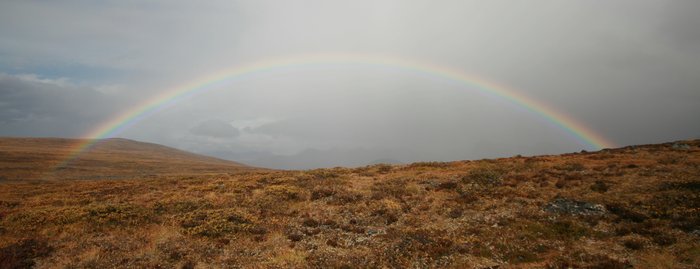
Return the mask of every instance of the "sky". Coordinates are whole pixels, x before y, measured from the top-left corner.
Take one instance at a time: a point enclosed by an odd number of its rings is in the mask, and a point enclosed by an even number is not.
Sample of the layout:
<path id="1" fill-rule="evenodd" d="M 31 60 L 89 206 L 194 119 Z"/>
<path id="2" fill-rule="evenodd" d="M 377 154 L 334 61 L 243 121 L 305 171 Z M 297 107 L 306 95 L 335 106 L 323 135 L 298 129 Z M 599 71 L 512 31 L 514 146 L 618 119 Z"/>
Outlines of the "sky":
<path id="1" fill-rule="evenodd" d="M 372 59 L 389 58 L 444 68 L 504 87 L 566 115 L 616 146 L 657 143 L 700 137 L 700 0 L 622 0 L 610 1 L 567 0 L 409 1 L 367 0 L 345 1 L 312 0 L 296 1 L 8 1 L 0 2 L 0 136 L 64 137 L 85 138 L 106 122 L 159 96 L 228 70 L 265 61 L 321 55 L 340 55 L 351 60 L 355 56 Z M 439 74 L 416 71 L 400 66 L 359 63 L 309 64 L 275 66 L 221 83 L 162 108 L 117 133 L 108 135 L 156 143 L 262 167 L 293 169 L 423 161 L 443 161 L 561 153 L 597 149 L 542 115 L 472 84 L 453 80 Z"/>

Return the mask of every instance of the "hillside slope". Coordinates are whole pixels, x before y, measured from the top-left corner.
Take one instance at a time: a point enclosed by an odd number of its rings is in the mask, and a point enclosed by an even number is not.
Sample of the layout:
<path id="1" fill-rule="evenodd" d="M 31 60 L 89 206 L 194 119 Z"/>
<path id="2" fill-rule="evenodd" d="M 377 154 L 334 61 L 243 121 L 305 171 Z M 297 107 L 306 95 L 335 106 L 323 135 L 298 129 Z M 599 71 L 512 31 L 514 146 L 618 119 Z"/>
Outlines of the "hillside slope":
<path id="1" fill-rule="evenodd" d="M 700 263 L 700 140 L 552 156 L 518 157 L 490 160 L 422 163 L 297 171 L 253 171 L 245 173 L 190 176 L 169 175 L 157 178 L 122 180 L 89 180 L 0 183 L 0 268 L 129 268 L 697 268 Z"/>
<path id="2" fill-rule="evenodd" d="M 74 158 L 70 158 L 71 152 L 79 145 L 83 144 L 87 140 L 79 139 L 49 138 L 0 138 L 0 180 L 72 179 L 120 179 L 161 175 L 216 173 L 223 173 L 248 170 L 253 168 L 238 163 L 195 154 L 156 144 L 135 141 L 124 139 L 105 139 L 98 142 L 87 151 Z"/>

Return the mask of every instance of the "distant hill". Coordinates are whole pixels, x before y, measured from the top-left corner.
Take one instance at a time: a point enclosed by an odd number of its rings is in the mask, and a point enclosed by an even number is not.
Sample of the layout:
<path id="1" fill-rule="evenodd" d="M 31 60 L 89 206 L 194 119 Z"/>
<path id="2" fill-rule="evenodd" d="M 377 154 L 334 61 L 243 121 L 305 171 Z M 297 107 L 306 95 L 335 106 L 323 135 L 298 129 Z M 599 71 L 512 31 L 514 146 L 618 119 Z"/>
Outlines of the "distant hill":
<path id="1" fill-rule="evenodd" d="M 156 175 L 175 175 L 221 173 L 232 173 L 250 170 L 255 168 L 234 162 L 196 154 L 156 144 L 117 138 L 104 139 L 99 141 L 91 148 L 75 158 L 69 159 L 73 149 L 87 141 L 83 139 L 45 138 L 0 138 L 0 180 L 72 179 L 117 179 L 139 177 L 146 177 Z"/>

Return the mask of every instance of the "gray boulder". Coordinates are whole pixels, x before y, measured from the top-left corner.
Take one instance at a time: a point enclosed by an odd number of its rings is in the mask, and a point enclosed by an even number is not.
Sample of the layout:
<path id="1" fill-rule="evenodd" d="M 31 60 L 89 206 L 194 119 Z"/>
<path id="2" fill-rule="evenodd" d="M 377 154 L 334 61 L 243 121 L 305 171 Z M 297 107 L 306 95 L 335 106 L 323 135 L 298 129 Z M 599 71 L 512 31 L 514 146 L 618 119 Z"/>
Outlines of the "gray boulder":
<path id="1" fill-rule="evenodd" d="M 581 215 L 602 215 L 607 212 L 604 205 L 598 204 L 581 201 L 572 200 L 563 198 L 558 198 L 544 206 L 544 210 L 551 213 L 558 214 Z"/>

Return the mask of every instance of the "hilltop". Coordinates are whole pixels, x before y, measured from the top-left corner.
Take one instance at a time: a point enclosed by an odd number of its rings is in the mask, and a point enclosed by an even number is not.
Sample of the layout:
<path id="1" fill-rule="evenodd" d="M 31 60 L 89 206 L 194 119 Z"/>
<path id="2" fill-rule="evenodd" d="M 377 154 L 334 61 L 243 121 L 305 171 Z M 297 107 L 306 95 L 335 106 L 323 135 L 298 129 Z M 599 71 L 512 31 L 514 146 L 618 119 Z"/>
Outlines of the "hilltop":
<path id="1" fill-rule="evenodd" d="M 51 179 L 55 180 L 80 179 L 119 179 L 151 177 L 155 176 L 220 173 L 250 170 L 254 168 L 242 164 L 188 152 L 156 144 L 117 138 L 103 139 L 96 142 L 92 147 L 73 158 L 71 156 L 75 149 L 91 141 L 84 139 L 49 138 L 7 138 L 0 138 L 0 180 L 44 180 Z"/>
<path id="2" fill-rule="evenodd" d="M 700 260 L 700 140 L 550 156 L 518 157 L 486 160 L 417 163 L 402 165 L 378 164 L 364 167 L 287 171 L 254 170 L 193 175 L 162 174 L 151 177 L 120 180 L 61 180 L 30 182 L 20 181 L 0 183 L 0 268 L 19 268 L 33 266 L 40 268 L 441 268 L 696 268 Z"/>

